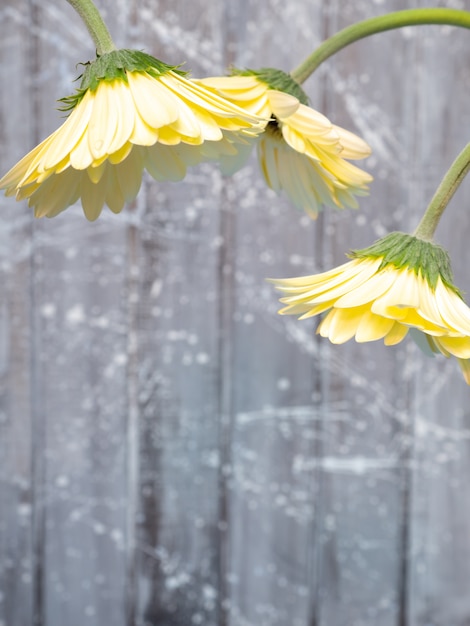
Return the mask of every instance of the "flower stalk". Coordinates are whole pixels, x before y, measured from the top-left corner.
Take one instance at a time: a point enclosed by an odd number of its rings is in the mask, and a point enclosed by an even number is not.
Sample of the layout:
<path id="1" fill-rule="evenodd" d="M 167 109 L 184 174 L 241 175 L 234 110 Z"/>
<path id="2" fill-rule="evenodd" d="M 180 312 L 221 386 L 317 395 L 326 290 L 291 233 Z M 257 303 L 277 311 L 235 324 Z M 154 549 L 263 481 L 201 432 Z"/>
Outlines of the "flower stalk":
<path id="1" fill-rule="evenodd" d="M 97 57 L 117 49 L 112 39 L 108 29 L 92 0 L 67 0 L 79 15 L 87 28 L 95 44 Z"/>
<path id="2" fill-rule="evenodd" d="M 414 236 L 423 240 L 432 241 L 433 236 L 442 215 L 448 204 L 466 175 L 470 169 L 470 144 L 469 142 L 457 157 L 445 175 L 415 231 Z"/>
<path id="3" fill-rule="evenodd" d="M 348 45 L 366 37 L 385 31 L 410 26 L 432 24 L 449 25 L 466 28 L 470 28 L 470 12 L 462 10 L 441 8 L 426 8 L 422 9 L 412 9 L 399 11 L 361 21 L 345 28 L 327 39 L 295 69 L 291 73 L 292 79 L 301 84 L 328 58 Z"/>

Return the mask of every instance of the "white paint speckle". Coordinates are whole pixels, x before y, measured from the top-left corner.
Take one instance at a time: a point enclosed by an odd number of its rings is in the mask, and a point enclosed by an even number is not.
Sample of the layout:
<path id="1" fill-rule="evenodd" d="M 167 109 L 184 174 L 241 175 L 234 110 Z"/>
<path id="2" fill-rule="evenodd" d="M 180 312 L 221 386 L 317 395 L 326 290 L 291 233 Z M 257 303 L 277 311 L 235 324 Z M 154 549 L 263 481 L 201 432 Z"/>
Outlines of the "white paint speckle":
<path id="1" fill-rule="evenodd" d="M 41 308 L 41 313 L 44 318 L 49 319 L 53 318 L 55 316 L 56 312 L 56 305 L 52 303 L 45 303 Z"/>
<path id="2" fill-rule="evenodd" d="M 93 525 L 93 530 L 96 534 L 101 535 L 102 535 L 106 532 L 106 528 L 105 525 L 99 522 L 95 522 Z"/>
<path id="3" fill-rule="evenodd" d="M 153 283 L 150 290 L 150 296 L 153 298 L 157 298 L 160 294 L 162 290 L 163 286 L 163 281 L 160 279 L 156 279 Z"/>
<path id="4" fill-rule="evenodd" d="M 205 352 L 201 352 L 196 355 L 196 360 L 198 364 L 203 365 L 207 364 L 210 360 L 210 356 L 206 353 Z"/>
<path id="5" fill-rule="evenodd" d="M 64 488 L 68 486 L 69 484 L 69 478 L 65 475 L 61 475 L 57 477 L 55 482 L 58 487 Z"/>
<path id="6" fill-rule="evenodd" d="M 278 389 L 283 391 L 287 390 L 291 387 L 291 383 L 289 379 L 285 378 L 280 378 L 279 380 L 278 378 L 277 385 Z"/>
<path id="7" fill-rule="evenodd" d="M 297 266 L 302 264 L 302 260 L 301 256 L 296 254 L 292 254 L 289 258 L 289 264 L 292 265 Z"/>
<path id="8" fill-rule="evenodd" d="M 32 509 L 31 504 L 27 503 L 22 503 L 18 505 L 17 509 L 18 515 L 22 517 L 26 517 L 31 515 Z"/>
<path id="9" fill-rule="evenodd" d="M 68 324 L 73 325 L 77 325 L 81 323 L 85 320 L 85 313 L 83 309 L 82 305 L 78 304 L 68 310 L 65 317 Z"/>
<path id="10" fill-rule="evenodd" d="M 121 366 L 126 364 L 128 359 L 127 355 L 124 353 L 119 353 L 115 355 L 113 360 L 115 365 Z"/>

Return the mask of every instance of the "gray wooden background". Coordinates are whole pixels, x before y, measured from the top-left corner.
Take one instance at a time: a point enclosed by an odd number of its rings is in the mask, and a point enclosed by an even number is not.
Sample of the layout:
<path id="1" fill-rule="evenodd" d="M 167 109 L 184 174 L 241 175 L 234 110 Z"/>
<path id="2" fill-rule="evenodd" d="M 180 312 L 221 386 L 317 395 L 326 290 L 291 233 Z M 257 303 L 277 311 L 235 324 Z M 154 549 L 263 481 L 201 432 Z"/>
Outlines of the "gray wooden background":
<path id="1" fill-rule="evenodd" d="M 158 184 L 146 176 L 136 202 L 117 217 L 108 211 L 90 225 L 76 206 L 53 220 L 34 220 L 26 204 L 0 198 L 0 626 L 468 626 L 470 622 L 470 395 L 455 361 L 427 358 L 408 340 L 390 349 L 378 343 L 334 346 L 314 335 L 315 322 L 277 316 L 277 295 L 264 278 L 315 273 L 343 262 L 346 250 L 365 246 L 391 230 L 412 230 L 448 166 L 470 138 L 470 31 L 448 27 L 430 26 L 386 33 L 355 44 L 328 61 L 305 85 L 314 107 L 369 141 L 375 153 L 364 165 L 376 178 L 359 211 L 326 212 L 314 223 L 265 187 L 254 160 L 231 179 L 223 179 L 215 165 L 196 167 L 181 184 Z M 172 64 L 186 61 L 194 76 L 220 75 L 228 65 L 292 69 L 324 38 L 354 21 L 389 11 L 428 5 L 470 9 L 467 0 L 359 0 L 100 0 L 98 4 L 118 46 L 140 48 Z M 62 122 L 56 100 L 72 92 L 79 62 L 92 58 L 95 50 L 83 25 L 65 0 L 0 0 L 0 164 L 2 173 Z M 450 206 L 438 231 L 438 241 L 450 249 L 458 284 L 469 293 L 470 180 L 465 182 Z"/>

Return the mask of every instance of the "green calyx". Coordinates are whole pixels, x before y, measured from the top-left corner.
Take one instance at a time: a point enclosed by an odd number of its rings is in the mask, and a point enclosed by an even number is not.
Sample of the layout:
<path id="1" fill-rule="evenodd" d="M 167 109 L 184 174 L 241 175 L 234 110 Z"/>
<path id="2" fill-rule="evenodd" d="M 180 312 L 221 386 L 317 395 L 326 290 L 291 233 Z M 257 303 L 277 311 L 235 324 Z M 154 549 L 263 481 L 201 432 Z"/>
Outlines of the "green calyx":
<path id="1" fill-rule="evenodd" d="M 352 258 L 383 258 L 378 272 L 390 264 L 398 269 L 412 269 L 417 275 L 421 275 L 434 291 L 439 277 L 446 286 L 462 298 L 460 291 L 453 283 L 453 275 L 449 256 L 446 250 L 440 246 L 432 242 L 415 237 L 411 235 L 399 232 L 393 232 L 364 249 L 352 251 L 348 256 Z"/>
<path id="2" fill-rule="evenodd" d="M 307 95 L 300 85 L 288 74 L 281 70 L 273 68 L 262 68 L 258 70 L 239 70 L 235 68 L 232 68 L 232 75 L 249 76 L 254 76 L 267 85 L 271 89 L 281 91 L 289 94 L 295 97 L 303 104 L 308 106 L 309 102 Z"/>
<path id="3" fill-rule="evenodd" d="M 80 85 L 75 94 L 61 99 L 64 104 L 60 109 L 64 111 L 73 109 L 80 101 L 88 90 L 95 91 L 101 81 L 122 80 L 127 83 L 127 72 L 144 72 L 154 77 L 160 76 L 170 71 L 174 71 L 183 76 L 188 73 L 179 70 L 179 66 L 171 66 L 141 51 L 123 49 L 114 50 L 97 57 L 94 61 L 88 62 L 83 64 L 85 68 L 83 72 L 76 80 L 82 79 Z"/>

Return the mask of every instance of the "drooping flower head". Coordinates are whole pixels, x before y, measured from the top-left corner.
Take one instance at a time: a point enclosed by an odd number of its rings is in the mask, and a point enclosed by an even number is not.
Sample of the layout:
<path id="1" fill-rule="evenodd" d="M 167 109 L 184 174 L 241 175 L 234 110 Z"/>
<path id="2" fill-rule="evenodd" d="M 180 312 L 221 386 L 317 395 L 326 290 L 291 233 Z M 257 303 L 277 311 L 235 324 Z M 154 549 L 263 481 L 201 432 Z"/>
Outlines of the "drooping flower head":
<path id="1" fill-rule="evenodd" d="M 80 199 L 87 219 L 93 220 L 98 217 L 105 203 L 115 214 L 121 211 L 125 202 L 134 199 L 140 187 L 143 169 L 147 169 L 156 180 L 178 181 L 185 176 L 187 166 L 196 164 L 202 160 L 236 152 L 232 144 L 242 140 L 240 136 L 259 132 L 264 126 L 258 117 L 234 105 L 203 86 L 190 81 L 177 67 L 167 65 L 142 52 L 127 50 L 114 50 L 85 65 L 80 87 L 75 95 L 63 99 L 64 110 L 71 110 L 69 117 L 57 130 L 29 153 L 0 180 L 0 188 L 6 188 L 6 195 L 15 195 L 18 200 L 27 198 L 37 217 L 53 217 Z"/>
<path id="2" fill-rule="evenodd" d="M 393 345 L 402 341 L 410 329 L 414 329 L 417 334 L 433 351 L 458 358 L 466 382 L 470 385 L 470 308 L 465 304 L 459 291 L 454 285 L 448 254 L 442 247 L 410 235 L 394 232 L 367 248 L 350 253 L 352 260 L 332 270 L 312 276 L 271 280 L 286 296 L 280 299 L 286 306 L 278 313 L 300 315 L 300 319 L 326 313 L 316 332 L 339 345 L 354 337 L 358 343 L 384 339 L 385 345 Z"/>
<path id="3" fill-rule="evenodd" d="M 339 208 L 358 206 L 355 196 L 365 195 L 372 177 L 348 161 L 352 159 L 362 159 L 370 155 L 370 147 L 361 139 L 349 131 L 334 125 L 324 116 L 308 106 L 308 98 L 300 86 L 287 73 L 269 68 L 256 71 L 248 70 L 229 77 L 215 77 L 194 81 L 212 88 L 219 94 L 253 114 L 269 119 L 264 132 L 258 139 L 258 156 L 261 169 L 268 186 L 278 192 L 284 190 L 296 206 L 315 218 L 323 205 Z M 253 142 L 241 148 L 237 156 L 222 159 L 224 171 L 231 174 L 242 166 L 249 155 Z"/>

